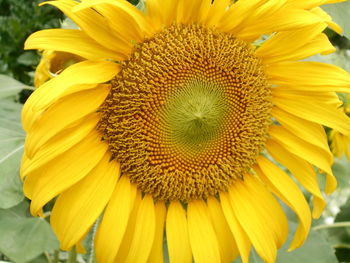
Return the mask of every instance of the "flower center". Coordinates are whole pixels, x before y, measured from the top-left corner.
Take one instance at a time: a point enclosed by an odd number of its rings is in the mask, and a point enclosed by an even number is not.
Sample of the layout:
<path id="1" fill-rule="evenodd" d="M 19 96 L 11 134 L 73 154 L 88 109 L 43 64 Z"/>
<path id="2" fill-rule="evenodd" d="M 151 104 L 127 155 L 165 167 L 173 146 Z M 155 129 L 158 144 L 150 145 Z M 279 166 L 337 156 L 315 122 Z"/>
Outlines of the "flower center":
<path id="1" fill-rule="evenodd" d="M 173 146 L 183 150 L 183 154 L 191 154 L 195 155 L 206 149 L 209 143 L 216 139 L 220 129 L 223 129 L 222 124 L 227 110 L 227 104 L 221 87 L 214 83 L 205 80 L 201 80 L 200 77 L 195 76 L 190 80 L 181 89 L 180 87 L 170 96 L 161 112 L 161 117 L 167 129 L 165 131 L 167 134 L 166 138 Z"/>
<path id="2" fill-rule="evenodd" d="M 271 117 L 270 113 L 272 106 L 270 89 L 267 83 L 263 67 L 250 45 L 227 33 L 222 33 L 196 25 L 179 25 L 175 24 L 136 46 L 129 60 L 122 62 L 122 71 L 111 81 L 112 89 L 101 109 L 102 116 L 97 129 L 102 132 L 102 138 L 108 142 L 113 158 L 120 162 L 122 174 L 130 177 L 131 181 L 137 184 L 141 191 L 152 195 L 155 199 L 188 201 L 194 199 L 202 199 L 226 190 L 235 180 L 243 177 L 255 163 L 255 159 L 264 148 Z"/>

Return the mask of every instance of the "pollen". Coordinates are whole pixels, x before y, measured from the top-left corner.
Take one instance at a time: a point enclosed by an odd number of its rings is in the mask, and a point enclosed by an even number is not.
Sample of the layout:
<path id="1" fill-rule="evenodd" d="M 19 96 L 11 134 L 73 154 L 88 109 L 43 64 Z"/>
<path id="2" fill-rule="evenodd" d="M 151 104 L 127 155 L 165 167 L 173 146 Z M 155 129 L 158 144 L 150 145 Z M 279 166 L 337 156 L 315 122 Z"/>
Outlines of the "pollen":
<path id="1" fill-rule="evenodd" d="M 103 140 L 107 141 L 114 160 L 120 162 L 122 174 L 129 177 L 143 193 L 151 194 L 155 200 L 179 200 L 185 202 L 195 199 L 205 199 L 227 189 L 236 180 L 240 180 L 254 166 L 256 158 L 263 150 L 267 136 L 267 130 L 271 123 L 271 92 L 261 62 L 254 54 L 254 47 L 228 33 L 221 33 L 195 24 L 189 25 L 174 24 L 136 46 L 128 61 L 121 62 L 122 71 L 111 81 L 112 87 L 111 92 L 100 109 L 102 116 L 98 126 Z"/>

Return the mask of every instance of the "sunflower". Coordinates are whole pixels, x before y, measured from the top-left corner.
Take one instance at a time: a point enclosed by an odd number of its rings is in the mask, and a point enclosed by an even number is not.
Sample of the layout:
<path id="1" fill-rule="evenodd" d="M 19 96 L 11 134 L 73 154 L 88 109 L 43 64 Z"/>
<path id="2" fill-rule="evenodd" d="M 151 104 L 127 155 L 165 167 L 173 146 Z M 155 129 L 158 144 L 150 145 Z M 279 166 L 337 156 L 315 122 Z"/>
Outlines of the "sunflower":
<path id="1" fill-rule="evenodd" d="M 43 50 L 42 57 L 36 69 L 34 79 L 34 84 L 35 88 L 40 86 L 50 79 L 54 77 L 67 67 L 75 63 L 82 61 L 84 59 L 76 55 L 65 52 L 58 52 L 50 50 Z"/>
<path id="2" fill-rule="evenodd" d="M 275 262 L 277 250 L 287 240 L 288 222 L 279 200 L 294 211 L 300 222 L 290 246 L 290 251 L 302 245 L 308 235 L 312 217 L 318 218 L 326 205 L 317 181 L 315 167 L 325 172 L 326 179 L 325 194 L 335 191 L 336 181 L 330 168 L 333 160 L 322 124 L 350 136 L 350 119 L 338 109 L 339 101 L 336 92 L 349 92 L 350 77 L 344 70 L 329 64 L 304 61 L 308 57 L 317 54 L 327 54 L 335 50 L 323 32 L 328 25 L 337 31 L 342 31 L 319 6 L 328 3 L 341 2 L 334 0 L 254 0 L 248 1 L 212 0 L 147 0 L 145 13 L 123 0 L 57 0 L 43 3 L 59 8 L 78 25 L 80 29 L 48 29 L 31 34 L 24 48 L 67 52 L 86 59 L 70 66 L 40 87 L 30 96 L 23 109 L 23 125 L 27 133 L 21 171 L 25 194 L 31 201 L 30 211 L 34 215 L 41 215 L 43 207 L 51 200 L 56 200 L 49 219 L 64 251 L 79 244 L 96 220 L 102 215 L 95 238 L 96 255 L 99 262 L 163 262 L 163 242 L 166 238 L 170 263 L 203 262 L 230 262 L 239 255 L 247 263 L 252 246 L 265 262 Z M 312 212 L 299 186 L 312 193 Z"/>
<path id="3" fill-rule="evenodd" d="M 335 130 L 331 130 L 329 133 L 329 137 L 330 145 L 332 152 L 336 157 L 340 158 L 345 155 L 350 162 L 350 136 L 345 135 Z M 349 102 L 350 96 L 347 97 L 345 105 L 341 108 L 344 110 L 345 114 L 350 115 L 350 104 Z"/>

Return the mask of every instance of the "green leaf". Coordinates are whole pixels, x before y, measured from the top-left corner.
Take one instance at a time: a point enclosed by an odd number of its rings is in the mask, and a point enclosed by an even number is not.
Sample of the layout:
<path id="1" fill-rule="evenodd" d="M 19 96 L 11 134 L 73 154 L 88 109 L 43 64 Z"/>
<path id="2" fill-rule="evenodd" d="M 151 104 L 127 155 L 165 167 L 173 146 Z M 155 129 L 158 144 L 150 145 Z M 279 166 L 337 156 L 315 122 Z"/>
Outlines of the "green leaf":
<path id="1" fill-rule="evenodd" d="M 29 262 L 27 263 L 48 263 L 48 261 L 47 257 L 43 254 L 41 255 L 40 256 L 35 258 Z"/>
<path id="2" fill-rule="evenodd" d="M 12 76 L 28 85 L 32 83 L 32 79 L 29 73 L 33 70 L 37 63 L 29 64 L 29 60 L 24 61 L 18 59 L 23 53 L 28 52 L 23 50 L 24 42 L 27 37 L 34 32 L 46 28 L 55 28 L 59 27 L 60 21 L 63 17 L 63 12 L 52 6 L 39 7 L 38 4 L 44 1 L 40 0 L 0 0 L 0 39 L 1 44 L 0 53 L 0 74 L 7 74 Z M 31 52 L 35 54 L 35 51 L 30 51 Z"/>
<path id="3" fill-rule="evenodd" d="M 328 234 L 333 244 L 336 246 L 340 244 L 345 244 L 350 247 L 350 228 L 342 227 L 338 227 L 340 228 L 328 228 Z M 334 222 L 338 223 L 345 222 L 350 222 L 350 199 L 348 199 L 346 203 L 342 206 L 340 207 L 340 211 L 335 218 Z"/>
<path id="4" fill-rule="evenodd" d="M 298 263 L 302 262 L 313 263 L 338 263 L 337 259 L 335 255 L 335 251 L 332 247 L 330 243 L 324 238 L 324 236 L 316 231 L 311 230 L 305 244 L 301 247 L 291 252 L 287 252 L 288 246 L 286 245 L 281 248 L 278 255 L 276 263 Z M 293 235 L 297 225 L 291 223 L 291 227 Z M 289 244 L 291 240 L 292 236 L 290 234 L 287 244 Z"/>
<path id="5" fill-rule="evenodd" d="M 345 1 L 340 3 L 327 5 L 321 7 L 329 14 L 330 14 L 334 21 L 342 27 L 344 36 L 345 36 L 350 39 L 350 26 L 349 22 L 350 12 L 350 3 L 349 1 Z"/>
<path id="6" fill-rule="evenodd" d="M 1 169 L 0 174 L 0 208 L 9 208 L 21 202 L 24 198 L 22 190 L 22 184 L 19 177 L 18 173 L 19 167 L 19 161 L 22 155 L 23 145 L 20 145 L 11 152 L 6 156 L 4 161 L 0 160 L 0 165 Z"/>
<path id="7" fill-rule="evenodd" d="M 0 99 L 2 99 L 8 97 L 12 97 L 16 95 L 23 89 L 27 86 L 10 77 L 5 75 L 0 75 Z"/>
<path id="8" fill-rule="evenodd" d="M 31 51 L 26 51 L 20 55 L 17 59 L 18 63 L 28 66 L 36 64 L 38 64 L 40 60 L 40 57 L 35 52 Z"/>
<path id="9" fill-rule="evenodd" d="M 332 168 L 333 173 L 337 179 L 339 188 L 347 188 L 349 187 L 350 177 L 350 163 L 345 157 L 341 159 L 335 158 Z"/>
<path id="10" fill-rule="evenodd" d="M 311 230 L 308 237 L 303 246 L 291 252 L 287 252 L 290 243 L 294 235 L 297 226 L 298 225 L 294 223 L 290 223 L 290 227 L 288 239 L 286 243 L 278 252 L 276 263 L 299 263 L 303 262 L 308 263 L 338 263 L 337 259 L 334 253 L 335 252 L 330 243 L 327 242 L 321 234 L 315 231 Z M 263 263 L 263 262 L 256 253 L 257 252 L 253 251 L 250 256 L 250 263 Z M 237 259 L 234 263 L 241 263 L 241 259 Z"/>
<path id="11" fill-rule="evenodd" d="M 43 252 L 58 249 L 59 243 L 52 231 L 50 226 L 44 219 L 27 217 L 23 214 L 28 210 L 28 206 L 27 202 L 24 202 L 19 205 L 10 209 L 0 209 L 0 252 L 16 263 L 25 263 L 41 255 Z"/>
<path id="12" fill-rule="evenodd" d="M 335 222 L 342 222 L 349 221 L 350 223 L 350 198 L 342 207 L 341 205 L 340 211 L 337 215 L 335 219 Z M 349 170 L 348 171 L 349 173 Z"/>
<path id="13" fill-rule="evenodd" d="M 23 200 L 22 185 L 19 176 L 20 161 L 22 156 L 25 137 L 25 134 L 21 127 L 20 116 L 22 105 L 11 100 L 11 98 L 0 100 L 0 208 L 9 208 L 16 205 Z"/>
<path id="14" fill-rule="evenodd" d="M 136 6 L 140 2 L 140 0 L 128 0 L 128 2 L 130 2 L 131 4 Z M 141 1 L 142 1 L 142 0 Z"/>
<path id="15" fill-rule="evenodd" d="M 328 238 L 333 245 L 336 250 L 336 255 L 340 263 L 341 262 L 350 262 L 350 228 L 343 225 L 349 225 L 350 219 L 350 198 L 344 205 L 340 207 L 340 211 L 335 218 L 335 224 L 338 224 L 338 227 L 332 227 L 332 225 L 326 226 L 318 230 L 326 234 L 327 234 Z"/>
<path id="16" fill-rule="evenodd" d="M 350 262 L 350 247 L 338 247 L 340 248 L 336 248 L 336 255 L 340 263 L 341 262 Z"/>

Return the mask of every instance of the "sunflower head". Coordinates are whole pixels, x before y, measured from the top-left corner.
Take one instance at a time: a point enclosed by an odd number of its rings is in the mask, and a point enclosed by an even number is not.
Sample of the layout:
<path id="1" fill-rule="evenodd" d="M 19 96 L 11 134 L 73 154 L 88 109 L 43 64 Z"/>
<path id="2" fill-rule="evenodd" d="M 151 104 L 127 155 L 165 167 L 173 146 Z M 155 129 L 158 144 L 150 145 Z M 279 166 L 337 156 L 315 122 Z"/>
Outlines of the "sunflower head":
<path id="1" fill-rule="evenodd" d="M 129 60 L 122 63 L 120 73 L 111 81 L 112 89 L 101 109 L 102 115 L 98 128 L 109 145 L 112 157 L 120 162 L 121 168 L 142 191 L 152 195 L 155 199 L 188 201 L 192 199 L 202 199 L 226 190 L 233 180 L 240 178 L 253 166 L 256 158 L 263 148 L 267 137 L 267 129 L 270 124 L 271 98 L 271 91 L 266 79 L 262 63 L 254 54 L 253 47 L 229 34 L 220 33 L 197 25 L 178 25 L 174 24 L 136 47 Z M 182 43 L 177 43 L 175 39 L 182 39 Z"/>
<path id="2" fill-rule="evenodd" d="M 230 262 L 240 255 L 244 263 L 248 262 L 252 246 L 265 262 L 275 262 L 277 250 L 286 240 L 288 233 L 288 221 L 277 197 L 295 212 L 300 223 L 289 249 L 294 249 L 302 245 L 310 229 L 311 217 L 318 218 L 326 205 L 313 167 L 321 169 L 326 174 L 326 194 L 333 192 L 337 185 L 331 169 L 333 157 L 329 149 L 323 124 L 350 137 L 350 119 L 338 109 L 340 102 L 335 92 L 349 92 L 350 77 L 344 70 L 331 65 L 303 60 L 313 55 L 330 53 L 335 50 L 322 30 L 329 26 L 340 32 L 339 26 L 318 6 L 336 1 L 255 0 L 251 1 L 208 0 L 178 1 L 147 0 L 145 13 L 123 0 L 58 0 L 43 3 L 55 6 L 77 23 L 79 29 L 50 29 L 33 33 L 26 42 L 26 49 L 43 49 L 69 53 L 85 60 L 73 65 L 59 67 L 59 72 L 31 95 L 23 109 L 23 123 L 27 136 L 21 171 L 26 196 L 32 200 L 31 211 L 34 216 L 40 214 L 44 205 L 56 197 L 51 217 L 51 224 L 61 243 L 61 248 L 67 250 L 80 242 L 99 216 L 104 214 L 95 237 L 96 254 L 99 262 L 163 262 L 163 248 L 164 230 L 171 263 Z M 312 194 L 312 214 L 306 200 L 295 180 Z"/>

